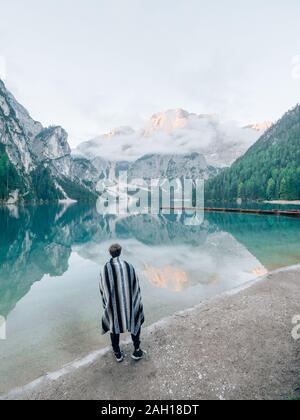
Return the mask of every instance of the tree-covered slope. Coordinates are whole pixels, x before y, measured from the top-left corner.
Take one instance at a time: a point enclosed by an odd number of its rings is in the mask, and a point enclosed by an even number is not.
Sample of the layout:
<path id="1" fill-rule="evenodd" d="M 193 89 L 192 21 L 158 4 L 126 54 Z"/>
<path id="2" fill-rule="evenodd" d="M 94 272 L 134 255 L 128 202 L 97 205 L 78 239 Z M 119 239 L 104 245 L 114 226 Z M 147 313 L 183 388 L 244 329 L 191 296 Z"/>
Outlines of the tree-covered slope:
<path id="1" fill-rule="evenodd" d="M 216 177 L 208 181 L 206 185 L 206 198 L 217 200 L 233 200 L 240 198 L 252 200 L 263 199 L 273 200 L 278 199 L 295 200 L 300 198 L 300 105 L 297 106 L 288 112 L 272 127 L 247 151 L 245 155 L 236 161 L 230 168 L 225 170 Z"/>
<path id="2" fill-rule="evenodd" d="M 5 149 L 4 145 L 0 143 L 0 200 L 4 200 L 8 198 L 10 190 L 22 190 L 24 185 L 17 172 L 15 168 L 10 161 Z"/>

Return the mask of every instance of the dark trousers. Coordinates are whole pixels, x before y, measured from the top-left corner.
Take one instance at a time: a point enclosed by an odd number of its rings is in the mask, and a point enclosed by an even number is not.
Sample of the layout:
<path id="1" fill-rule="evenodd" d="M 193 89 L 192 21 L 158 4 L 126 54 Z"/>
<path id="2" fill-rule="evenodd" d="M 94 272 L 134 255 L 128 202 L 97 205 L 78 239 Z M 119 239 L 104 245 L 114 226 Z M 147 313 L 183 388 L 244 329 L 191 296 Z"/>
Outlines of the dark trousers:
<path id="1" fill-rule="evenodd" d="M 120 341 L 120 334 L 111 334 L 111 340 L 113 349 L 115 353 L 119 353 L 120 351 L 119 343 Z M 135 350 L 138 350 L 140 346 L 140 338 L 141 330 L 136 334 L 138 335 L 131 335 Z"/>

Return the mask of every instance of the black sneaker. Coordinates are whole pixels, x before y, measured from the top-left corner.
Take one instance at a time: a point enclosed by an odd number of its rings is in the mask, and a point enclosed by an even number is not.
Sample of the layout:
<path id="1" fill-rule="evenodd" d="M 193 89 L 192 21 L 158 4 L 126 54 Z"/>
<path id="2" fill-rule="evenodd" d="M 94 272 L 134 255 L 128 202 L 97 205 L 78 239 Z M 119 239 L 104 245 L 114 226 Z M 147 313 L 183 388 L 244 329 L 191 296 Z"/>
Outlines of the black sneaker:
<path id="1" fill-rule="evenodd" d="M 142 359 L 143 359 L 144 355 L 145 355 L 145 351 L 144 351 L 140 349 L 136 350 L 135 350 L 131 357 L 132 357 L 133 360 L 138 361 Z"/>
<path id="2" fill-rule="evenodd" d="M 116 361 L 119 363 L 123 362 L 125 358 L 125 356 L 124 352 L 121 351 L 117 353 L 113 353 L 115 354 Z"/>

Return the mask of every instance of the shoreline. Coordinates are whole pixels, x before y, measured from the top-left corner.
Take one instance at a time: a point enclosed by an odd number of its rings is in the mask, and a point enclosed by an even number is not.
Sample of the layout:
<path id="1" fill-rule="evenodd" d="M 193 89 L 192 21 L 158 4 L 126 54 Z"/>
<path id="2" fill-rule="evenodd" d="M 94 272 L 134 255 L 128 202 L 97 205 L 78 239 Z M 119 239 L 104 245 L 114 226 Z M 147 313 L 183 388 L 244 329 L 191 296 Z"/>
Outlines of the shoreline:
<path id="1" fill-rule="evenodd" d="M 199 323 L 204 320 L 204 326 L 209 326 L 211 322 L 219 321 L 227 327 L 223 309 L 225 305 L 225 315 L 229 315 L 231 309 L 236 305 L 235 301 L 239 301 L 239 310 L 243 310 L 243 303 L 254 293 L 258 294 L 259 307 L 249 307 L 249 325 L 256 312 L 262 312 L 264 318 L 270 319 L 276 314 L 266 312 L 266 302 L 262 302 L 260 295 L 265 287 L 269 288 L 271 295 L 280 287 L 278 298 L 284 304 L 291 299 L 299 303 L 300 293 L 295 286 L 300 279 L 300 264 L 274 271 L 190 308 L 176 313 L 153 324 L 143 330 L 143 342 L 146 350 L 150 349 L 149 356 L 139 363 L 132 363 L 129 356 L 131 350 L 130 337 L 122 342 L 128 353 L 126 360 L 122 365 L 117 365 L 112 356 L 110 347 L 103 348 L 65 366 L 55 372 L 49 373 L 22 387 L 12 390 L 8 394 L 0 396 L 1 399 L 131 399 L 133 396 L 138 399 L 199 399 L 192 388 L 186 386 L 198 365 L 204 362 L 212 366 L 213 370 L 207 369 L 207 373 L 199 373 L 198 379 L 200 385 L 204 378 L 210 379 L 211 373 L 218 374 L 214 381 L 214 391 L 211 395 L 206 391 L 200 399 L 228 399 L 227 392 L 231 388 L 231 398 L 236 399 L 242 398 L 237 391 L 238 386 L 234 384 L 225 386 L 222 393 L 217 385 L 224 372 L 214 368 L 212 363 L 219 365 L 226 361 L 225 354 L 221 354 L 215 359 L 205 354 L 204 358 L 196 354 L 190 359 L 186 360 L 194 350 L 193 341 L 204 340 L 197 344 L 200 352 L 202 345 L 211 349 L 213 354 L 216 344 L 224 346 L 231 335 L 225 334 L 226 341 L 220 343 L 220 339 L 206 341 L 202 334 L 202 328 L 198 329 L 200 334 L 195 334 Z M 291 348 L 300 350 L 300 343 L 294 342 L 291 337 L 291 331 L 293 327 L 291 321 L 293 315 L 300 314 L 300 307 L 297 313 L 298 304 L 290 315 L 287 337 Z M 177 348 L 175 361 L 178 365 L 179 371 L 172 367 L 168 374 L 159 375 L 159 379 L 153 372 L 169 369 L 170 357 L 164 357 L 170 353 L 175 357 L 175 348 Z M 125 390 L 114 390 L 116 381 L 122 371 Z M 134 373 L 147 376 L 149 388 L 141 395 L 141 389 L 147 388 L 147 381 L 141 383 L 142 378 L 136 378 Z M 247 342 L 249 337 L 246 331 L 233 328 L 233 337 L 241 332 Z M 238 317 L 229 316 L 227 320 L 230 326 L 233 320 L 238 326 L 242 320 Z M 126 394 L 126 384 L 128 380 L 135 384 L 135 389 Z M 175 372 L 180 375 L 184 390 L 180 389 L 176 392 L 171 388 L 178 388 L 176 382 L 180 382 Z M 215 330 L 221 327 L 217 325 L 211 330 L 206 331 L 207 336 L 214 336 Z M 83 381 L 85 385 L 85 391 L 78 393 L 78 386 Z M 160 348 L 165 350 L 166 354 L 159 357 L 154 357 L 155 352 L 159 355 Z M 291 389 L 286 394 L 291 396 L 296 388 L 291 385 Z M 277 342 L 278 346 L 286 347 L 286 340 L 282 342 Z M 273 347 L 269 348 L 272 353 L 281 353 Z M 99 382 L 95 388 L 95 369 Z M 268 336 L 273 328 L 269 328 L 264 332 Z M 168 391 L 164 387 L 165 382 L 170 383 Z M 233 350 L 231 357 L 235 358 L 238 354 L 238 347 L 237 354 Z M 216 320 L 210 313 L 219 313 Z M 254 339 L 254 353 L 258 342 Z M 265 356 L 269 364 L 268 352 L 265 352 Z M 268 378 L 255 377 L 257 381 Z M 254 357 L 252 349 L 248 357 Z M 191 322 L 191 329 L 185 327 Z M 243 347 L 243 340 L 237 340 Z M 224 378 L 229 376 L 230 368 Z M 286 289 L 286 294 L 282 293 L 282 289 Z M 258 382 L 254 388 L 259 389 Z M 183 366 L 188 367 L 180 372 Z M 181 335 L 185 337 L 181 343 Z M 155 388 L 161 389 L 159 394 Z M 255 399 L 260 399 L 257 394 Z M 292 278 L 291 282 L 286 278 Z M 249 392 L 245 390 L 246 396 Z"/>

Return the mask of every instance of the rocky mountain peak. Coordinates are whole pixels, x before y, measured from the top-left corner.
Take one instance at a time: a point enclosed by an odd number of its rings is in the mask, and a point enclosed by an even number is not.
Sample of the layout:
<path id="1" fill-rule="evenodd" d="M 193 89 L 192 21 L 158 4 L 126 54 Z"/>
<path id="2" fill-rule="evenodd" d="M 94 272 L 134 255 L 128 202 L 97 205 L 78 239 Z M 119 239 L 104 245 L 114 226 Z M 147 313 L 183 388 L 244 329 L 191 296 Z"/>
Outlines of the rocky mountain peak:
<path id="1" fill-rule="evenodd" d="M 88 160 L 83 158 L 79 161 L 72 158 L 66 130 L 59 126 L 52 126 L 46 129 L 38 122 L 32 119 L 28 112 L 5 87 L 4 83 L 0 80 L 0 158 L 2 153 L 9 162 L 4 169 L 12 182 L 5 183 L 1 191 L 0 199 L 8 202 L 13 196 L 15 201 L 26 197 L 26 200 L 56 200 L 60 199 L 69 200 L 83 199 L 87 200 L 95 198 L 95 186 L 98 180 L 98 172 Z"/>
<path id="2" fill-rule="evenodd" d="M 34 163 L 29 148 L 29 135 L 30 129 L 29 114 L 20 106 L 18 104 L 12 95 L 7 90 L 3 82 L 0 80 L 0 142 L 4 145 L 6 153 L 14 167 L 28 174 L 33 169 Z M 19 114 L 20 120 L 18 117 Z"/>
<path id="3" fill-rule="evenodd" d="M 190 117 L 196 114 L 191 114 L 184 110 L 185 109 L 177 108 L 179 109 L 169 110 L 155 114 L 151 117 L 150 121 L 147 126 L 145 132 L 145 136 L 149 136 L 156 131 L 163 131 L 167 133 L 170 133 L 176 129 L 184 128 L 187 124 Z"/>
<path id="4" fill-rule="evenodd" d="M 11 112 L 18 121 L 24 131 L 25 135 L 31 138 L 35 137 L 43 128 L 42 124 L 32 118 L 29 113 L 15 98 L 6 88 L 5 84 L 0 80 L 0 89 L 1 97 L 5 99 L 7 107 L 9 105 Z"/>
<path id="5" fill-rule="evenodd" d="M 51 127 L 43 129 L 34 139 L 31 144 L 31 148 L 33 152 L 41 161 L 48 160 L 59 159 L 63 157 L 71 155 L 71 150 L 68 141 L 68 134 L 62 127 L 58 126 L 51 126 Z"/>
<path id="6" fill-rule="evenodd" d="M 272 127 L 274 123 L 272 121 L 268 120 L 258 123 L 256 123 L 248 125 L 244 128 L 249 129 L 250 129 L 254 130 L 258 132 L 263 132 L 267 130 Z"/>

